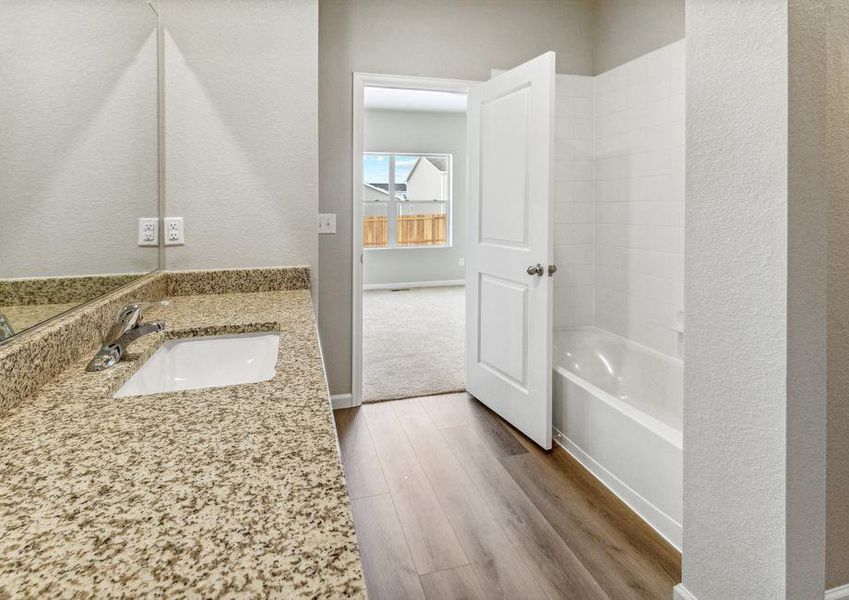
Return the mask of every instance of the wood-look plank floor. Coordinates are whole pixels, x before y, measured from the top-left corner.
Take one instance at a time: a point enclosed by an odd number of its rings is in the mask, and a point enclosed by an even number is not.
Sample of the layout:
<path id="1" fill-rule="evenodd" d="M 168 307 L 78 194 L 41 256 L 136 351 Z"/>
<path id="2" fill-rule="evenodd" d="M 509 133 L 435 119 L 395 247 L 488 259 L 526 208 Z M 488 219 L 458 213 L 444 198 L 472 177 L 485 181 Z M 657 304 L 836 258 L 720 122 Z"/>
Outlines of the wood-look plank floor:
<path id="1" fill-rule="evenodd" d="M 379 403 L 335 411 L 337 427 L 369 595 L 372 600 L 418 598 L 430 600 L 562 598 L 580 600 L 668 600 L 681 575 L 681 555 L 561 449 L 545 453 L 468 394 L 449 394 Z"/>

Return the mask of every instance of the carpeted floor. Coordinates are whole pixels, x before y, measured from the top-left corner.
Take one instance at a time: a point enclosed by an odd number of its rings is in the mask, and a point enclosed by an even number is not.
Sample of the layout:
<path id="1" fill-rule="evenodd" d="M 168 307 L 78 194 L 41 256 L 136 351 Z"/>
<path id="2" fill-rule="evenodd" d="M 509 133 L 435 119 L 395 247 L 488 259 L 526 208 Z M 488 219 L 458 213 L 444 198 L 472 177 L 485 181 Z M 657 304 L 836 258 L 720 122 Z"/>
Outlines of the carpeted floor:
<path id="1" fill-rule="evenodd" d="M 420 288 L 400 291 L 380 290 L 365 291 L 363 297 L 363 401 L 368 402 L 439 394 L 464 390 L 464 333 L 465 307 L 464 286 L 450 287 Z"/>

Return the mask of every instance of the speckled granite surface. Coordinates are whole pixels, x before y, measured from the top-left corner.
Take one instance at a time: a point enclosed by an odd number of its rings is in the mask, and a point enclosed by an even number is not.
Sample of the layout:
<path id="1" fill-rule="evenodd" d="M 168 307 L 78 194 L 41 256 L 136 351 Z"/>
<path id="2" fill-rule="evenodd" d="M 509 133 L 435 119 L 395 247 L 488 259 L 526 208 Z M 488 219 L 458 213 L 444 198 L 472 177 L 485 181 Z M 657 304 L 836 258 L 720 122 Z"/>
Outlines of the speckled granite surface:
<path id="1" fill-rule="evenodd" d="M 26 305 L 79 303 L 86 302 L 133 281 L 141 277 L 145 273 L 128 273 L 124 274 L 75 276 L 15 279 L 0 279 L 0 305 Z"/>
<path id="2" fill-rule="evenodd" d="M 296 266 L 255 269 L 198 271 L 156 272 L 144 276 L 126 286 L 13 338 L 0 346 L 0 416 L 34 393 L 43 385 L 80 356 L 93 354 L 122 306 L 132 302 L 160 300 L 168 296 L 203 294 L 274 291 L 309 288 L 310 275 L 308 267 Z"/>
<path id="3" fill-rule="evenodd" d="M 0 306 L 0 314 L 5 315 L 17 333 L 19 333 L 42 322 L 75 308 L 79 304 L 75 302 L 74 303 L 58 304 L 41 304 Z"/>
<path id="4" fill-rule="evenodd" d="M 47 382 L 51 380 L 74 361 L 83 356 L 90 357 L 97 349 L 120 308 L 128 303 L 159 300 L 166 297 L 168 290 L 164 273 L 153 273 L 79 308 L 64 314 L 46 323 L 14 337 L 0 346 L 0 416 L 34 394 Z"/>
<path id="5" fill-rule="evenodd" d="M 169 290 L 170 295 L 209 294 L 244 292 L 256 292 L 295 289 L 307 289 L 310 285 L 310 272 L 308 266 L 293 266 L 284 268 L 233 269 L 198 271 L 176 271 L 167 273 Z"/>
<path id="6" fill-rule="evenodd" d="M 166 333 L 144 338 L 131 348 L 136 354 L 107 373 L 92 374 L 82 371 L 88 355 L 80 358 L 31 398 L 0 419 L 0 595 L 39 597 L 256 597 L 307 598 L 364 597 L 364 585 L 328 398 L 309 291 L 292 291 L 176 297 L 170 306 L 150 311 L 148 318 L 169 320 L 171 337 L 224 332 L 279 330 L 281 337 L 277 373 L 270 382 L 111 400 L 110 396 L 161 343 Z"/>

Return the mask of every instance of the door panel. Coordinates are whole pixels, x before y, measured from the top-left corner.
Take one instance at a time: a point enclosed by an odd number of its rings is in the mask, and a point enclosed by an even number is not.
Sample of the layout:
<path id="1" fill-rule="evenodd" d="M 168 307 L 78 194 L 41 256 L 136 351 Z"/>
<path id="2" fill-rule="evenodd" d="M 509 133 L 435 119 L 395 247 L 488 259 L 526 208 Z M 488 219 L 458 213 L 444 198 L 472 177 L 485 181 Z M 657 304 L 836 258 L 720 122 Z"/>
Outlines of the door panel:
<path id="1" fill-rule="evenodd" d="M 527 366 L 528 286 L 482 274 L 479 289 L 480 307 L 479 312 L 480 322 L 479 326 L 480 336 L 478 363 L 523 391 L 527 391 Z"/>
<path id="2" fill-rule="evenodd" d="M 482 104 L 480 120 L 481 132 L 480 180 L 481 242 L 492 243 L 502 243 L 526 246 L 528 239 L 528 183 L 527 120 L 528 102 L 531 92 L 530 88 L 524 88 Z"/>
<path id="3" fill-rule="evenodd" d="M 469 210 L 467 267 L 466 380 L 467 390 L 542 447 L 551 448 L 551 390 L 552 284 L 547 272 L 553 254 L 551 230 L 552 204 L 551 164 L 554 120 L 554 53 L 548 53 L 474 88 L 469 97 L 468 121 L 469 141 Z M 528 267 L 542 266 L 530 274 Z"/>

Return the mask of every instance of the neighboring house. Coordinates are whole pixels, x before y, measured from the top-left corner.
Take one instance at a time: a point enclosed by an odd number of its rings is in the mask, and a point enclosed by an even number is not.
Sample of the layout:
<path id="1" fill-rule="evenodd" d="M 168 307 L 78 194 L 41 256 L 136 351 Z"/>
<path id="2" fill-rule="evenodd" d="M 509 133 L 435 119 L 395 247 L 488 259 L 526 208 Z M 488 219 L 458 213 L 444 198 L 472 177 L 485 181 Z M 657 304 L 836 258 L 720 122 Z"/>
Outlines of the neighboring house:
<path id="1" fill-rule="evenodd" d="M 364 216 L 368 217 L 373 216 L 387 216 L 387 209 L 385 204 L 389 199 L 389 195 L 388 191 L 379 186 L 389 184 L 372 184 L 364 183 L 363 188 Z M 396 193 L 396 200 L 402 201 L 405 199 L 400 195 Z"/>
<path id="2" fill-rule="evenodd" d="M 444 201 L 449 197 L 447 159 L 432 157 L 419 157 L 408 175 L 406 183 L 407 200 L 420 201 Z"/>
<path id="3" fill-rule="evenodd" d="M 394 187 L 396 192 L 396 196 L 405 196 L 407 188 L 406 182 L 397 182 Z M 383 183 L 373 182 L 368 185 L 388 191 L 389 183 Z"/>
<path id="4" fill-rule="evenodd" d="M 429 214 L 442 214 L 446 211 L 444 203 L 449 197 L 449 181 L 446 158 L 430 157 L 419 157 L 416 161 L 407 177 L 406 182 L 395 184 L 396 200 L 401 203 L 398 215 Z M 388 183 L 363 183 L 364 216 L 387 216 L 387 209 L 383 203 L 389 201 Z M 420 204 L 420 202 L 435 202 L 432 206 Z M 408 200 L 417 202 L 413 204 L 406 204 Z"/>

